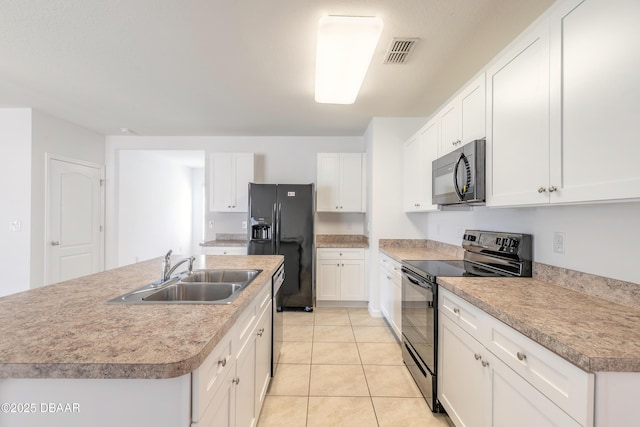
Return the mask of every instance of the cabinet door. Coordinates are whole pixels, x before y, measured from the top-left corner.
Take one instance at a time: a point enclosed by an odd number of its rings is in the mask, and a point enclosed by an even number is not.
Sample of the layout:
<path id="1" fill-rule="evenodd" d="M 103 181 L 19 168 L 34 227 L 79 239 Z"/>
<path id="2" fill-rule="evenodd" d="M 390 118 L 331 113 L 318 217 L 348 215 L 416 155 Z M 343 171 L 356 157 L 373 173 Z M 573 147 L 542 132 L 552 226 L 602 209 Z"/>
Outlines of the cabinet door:
<path id="1" fill-rule="evenodd" d="M 550 184 L 559 188 L 551 196 L 551 202 L 571 202 L 640 198 L 640 170 L 637 165 L 640 149 L 638 141 L 638 119 L 640 115 L 640 33 L 637 28 L 640 17 L 640 3 L 636 0 L 575 0 L 566 2 L 551 16 L 551 80 L 552 84 L 551 173 Z"/>
<path id="2" fill-rule="evenodd" d="M 568 415 L 530 384 L 490 353 L 483 358 L 489 363 L 489 368 L 491 392 L 491 427 L 511 427 L 515 426 L 522 427 L 577 427 L 581 425 Z"/>
<path id="3" fill-rule="evenodd" d="M 254 153 L 238 153 L 233 155 L 233 176 L 234 178 L 232 191 L 234 196 L 231 210 L 234 212 L 248 212 L 248 183 L 254 181 Z"/>
<path id="4" fill-rule="evenodd" d="M 334 212 L 339 210 L 339 193 L 340 171 L 340 158 L 339 154 L 327 153 L 320 153 L 317 158 L 317 203 L 317 211 L 330 212 Z"/>
<path id="5" fill-rule="evenodd" d="M 404 143 L 403 148 L 403 210 L 406 212 L 414 212 L 419 210 L 420 186 L 420 149 L 417 135 Z"/>
<path id="6" fill-rule="evenodd" d="M 484 73 L 466 87 L 462 93 L 460 98 L 461 120 L 461 140 L 463 145 L 474 140 L 481 139 L 486 136 L 485 129 L 486 120 L 485 113 L 486 108 L 485 99 L 485 76 Z"/>
<path id="7" fill-rule="evenodd" d="M 380 300 L 380 309 L 383 315 L 390 324 L 392 321 L 392 305 L 393 301 L 392 286 L 392 278 L 389 272 L 380 264 L 379 269 Z"/>
<path id="8" fill-rule="evenodd" d="M 316 286 L 316 296 L 317 300 L 330 300 L 335 301 L 340 300 L 340 260 L 325 260 L 317 260 L 317 270 L 316 277 L 317 281 Z"/>
<path id="9" fill-rule="evenodd" d="M 391 323 L 394 330 L 397 338 L 401 341 L 401 328 L 402 306 L 402 300 L 401 279 L 394 277 L 391 282 L 392 286 L 392 319 Z"/>
<path id="10" fill-rule="evenodd" d="M 366 293 L 364 279 L 364 261 L 360 260 L 342 260 L 340 263 L 340 300 L 347 301 L 362 301 L 366 300 Z"/>
<path id="11" fill-rule="evenodd" d="M 256 341 L 256 379 L 255 416 L 258 418 L 269 384 L 271 377 L 271 340 L 272 328 L 271 324 L 272 306 L 270 302 L 264 310 L 257 324 Z"/>
<path id="12" fill-rule="evenodd" d="M 418 135 L 420 163 L 419 184 L 418 210 L 423 211 L 435 211 L 439 209 L 438 205 L 433 205 L 432 200 L 433 189 L 432 186 L 432 162 L 438 158 L 438 122 L 434 120 L 425 127 Z"/>
<path id="13" fill-rule="evenodd" d="M 541 204 L 548 203 L 549 169 L 549 24 L 547 19 L 529 30 L 487 70 L 487 113 L 488 118 L 487 127 L 490 131 L 487 137 L 487 206 L 498 206 Z"/>
<path id="14" fill-rule="evenodd" d="M 487 414 L 487 394 L 488 369 L 483 369 L 482 360 L 483 346 L 451 321 L 448 317 L 442 316 L 439 324 L 438 395 L 440 401 L 457 427 L 485 426 Z"/>
<path id="15" fill-rule="evenodd" d="M 236 405 L 235 409 L 236 427 L 254 427 L 257 421 L 255 397 L 256 399 L 256 341 L 255 337 L 251 337 L 247 342 L 244 348 L 239 351 L 236 363 L 235 393 Z"/>
<path id="16" fill-rule="evenodd" d="M 209 199 L 210 211 L 229 211 L 233 203 L 232 185 L 233 171 L 232 155 L 229 153 L 214 153 L 210 155 L 209 180 Z"/>
<path id="17" fill-rule="evenodd" d="M 364 212 L 363 199 L 363 156 L 359 153 L 340 154 L 340 179 L 339 204 L 341 212 Z"/>
<path id="18" fill-rule="evenodd" d="M 440 128 L 440 134 L 439 155 L 442 156 L 461 146 L 462 142 L 460 133 L 461 125 L 461 114 L 459 100 L 457 99 L 443 108 L 439 116 Z"/>
<path id="19" fill-rule="evenodd" d="M 230 369 L 223 381 L 222 385 L 211 400 L 211 403 L 202 417 L 197 423 L 192 424 L 192 427 L 235 427 L 235 395 L 236 389 L 233 380 L 235 377 L 235 369 Z"/>

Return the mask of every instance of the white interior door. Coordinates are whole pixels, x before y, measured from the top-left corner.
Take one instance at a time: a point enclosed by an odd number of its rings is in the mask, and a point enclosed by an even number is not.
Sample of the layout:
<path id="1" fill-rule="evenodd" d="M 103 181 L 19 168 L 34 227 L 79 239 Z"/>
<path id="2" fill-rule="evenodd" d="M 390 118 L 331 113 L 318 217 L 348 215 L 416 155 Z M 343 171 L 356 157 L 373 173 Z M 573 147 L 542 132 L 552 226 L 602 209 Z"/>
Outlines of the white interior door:
<path id="1" fill-rule="evenodd" d="M 102 188 L 103 167 L 79 161 L 49 157 L 48 161 L 47 192 L 48 202 L 46 256 L 47 283 L 54 283 L 98 272 L 103 269 L 103 226 L 104 198 Z"/>

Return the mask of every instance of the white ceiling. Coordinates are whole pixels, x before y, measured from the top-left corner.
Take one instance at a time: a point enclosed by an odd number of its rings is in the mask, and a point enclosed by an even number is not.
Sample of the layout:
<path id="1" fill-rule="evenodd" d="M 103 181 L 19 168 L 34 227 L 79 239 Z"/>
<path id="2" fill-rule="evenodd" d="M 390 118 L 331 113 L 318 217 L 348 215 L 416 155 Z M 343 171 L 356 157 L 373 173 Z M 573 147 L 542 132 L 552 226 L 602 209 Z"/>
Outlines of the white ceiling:
<path id="1" fill-rule="evenodd" d="M 141 135 L 362 135 L 372 116 L 428 116 L 548 6 L 552 0 L 80 0 L 0 0 L 0 106 L 33 107 L 104 134 L 118 134 L 123 126 Z M 326 105 L 314 103 L 315 29 L 320 16 L 327 14 L 378 16 L 384 20 L 384 30 L 358 99 L 354 105 Z M 393 37 L 420 37 L 407 65 L 383 64 L 384 53 Z"/>

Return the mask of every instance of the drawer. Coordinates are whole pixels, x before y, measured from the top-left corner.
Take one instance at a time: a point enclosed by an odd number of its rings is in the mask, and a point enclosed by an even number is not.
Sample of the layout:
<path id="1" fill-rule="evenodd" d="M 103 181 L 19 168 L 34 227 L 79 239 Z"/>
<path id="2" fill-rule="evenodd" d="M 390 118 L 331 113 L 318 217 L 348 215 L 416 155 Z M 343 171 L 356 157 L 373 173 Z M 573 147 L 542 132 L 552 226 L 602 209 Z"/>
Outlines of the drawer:
<path id="1" fill-rule="evenodd" d="M 485 345 L 491 352 L 552 401 L 570 415 L 582 425 L 593 425 L 594 375 L 584 371 L 493 317 L 489 317 L 487 328 L 489 332 L 489 338 Z"/>
<path id="2" fill-rule="evenodd" d="M 242 246 L 230 246 L 228 247 L 202 247 L 202 254 L 207 255 L 247 255 L 247 248 Z"/>
<path id="3" fill-rule="evenodd" d="M 440 315 L 444 315 L 448 317 L 452 320 L 464 330 L 470 334 L 478 340 L 482 342 L 486 332 L 483 323 L 484 319 L 489 316 L 479 309 L 456 295 L 441 287 L 438 288 L 439 296 L 438 309 Z"/>
<path id="4" fill-rule="evenodd" d="M 323 259 L 342 260 L 347 259 L 360 260 L 364 260 L 364 249 L 356 248 L 321 248 L 317 250 L 317 259 Z"/>
<path id="5" fill-rule="evenodd" d="M 201 366 L 192 372 L 192 395 L 197 397 L 192 400 L 192 420 L 197 423 L 204 414 L 212 399 L 220 387 L 228 373 L 234 365 L 231 334 L 227 334 L 204 361 Z"/>
<path id="6" fill-rule="evenodd" d="M 401 264 L 396 261 L 387 255 L 380 253 L 380 265 L 392 275 L 394 279 L 401 280 Z"/>

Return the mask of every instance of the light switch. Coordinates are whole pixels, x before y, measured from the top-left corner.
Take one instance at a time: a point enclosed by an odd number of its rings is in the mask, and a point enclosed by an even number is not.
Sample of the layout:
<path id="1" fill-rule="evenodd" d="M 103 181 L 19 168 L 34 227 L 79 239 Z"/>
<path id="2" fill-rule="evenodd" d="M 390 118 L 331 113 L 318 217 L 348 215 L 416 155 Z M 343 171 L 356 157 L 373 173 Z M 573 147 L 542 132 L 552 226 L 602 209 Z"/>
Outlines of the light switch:
<path id="1" fill-rule="evenodd" d="M 9 221 L 9 231 L 14 232 L 20 232 L 21 230 L 21 222 L 19 221 Z"/>

